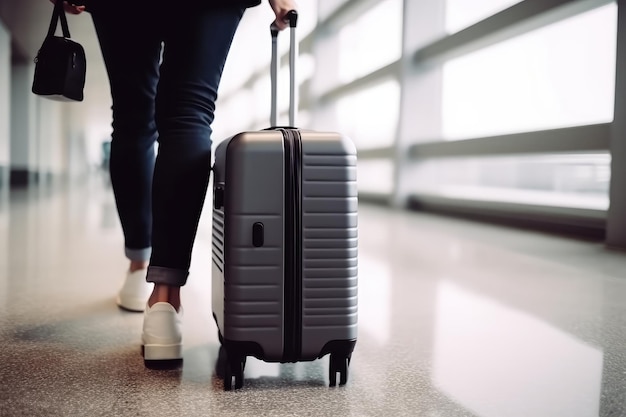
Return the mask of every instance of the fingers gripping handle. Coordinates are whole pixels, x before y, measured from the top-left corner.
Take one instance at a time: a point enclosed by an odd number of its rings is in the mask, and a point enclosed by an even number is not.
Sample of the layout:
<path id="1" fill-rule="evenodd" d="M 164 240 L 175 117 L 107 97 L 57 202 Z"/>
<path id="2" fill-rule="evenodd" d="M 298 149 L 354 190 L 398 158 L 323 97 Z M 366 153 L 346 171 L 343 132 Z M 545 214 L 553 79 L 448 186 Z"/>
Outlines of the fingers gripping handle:
<path id="1" fill-rule="evenodd" d="M 297 25 L 298 16 L 298 12 L 295 10 L 290 10 L 285 16 L 283 20 L 285 23 L 289 23 L 290 28 L 295 28 Z M 276 26 L 275 22 L 273 22 L 270 27 L 272 35 L 273 36 L 277 36 L 279 31 L 278 27 Z"/>
<path id="2" fill-rule="evenodd" d="M 290 31 L 289 71 L 290 77 L 290 83 L 289 126 L 296 127 L 296 114 L 298 103 L 298 88 L 296 76 L 296 60 L 298 56 L 298 43 L 296 37 L 296 30 L 298 14 L 296 10 L 292 10 L 286 14 L 285 22 L 289 21 Z M 277 126 L 278 111 L 277 108 L 277 92 L 279 59 L 278 58 L 278 29 L 273 22 L 270 28 L 272 40 L 271 79 L 271 106 L 270 123 L 272 127 Z"/>

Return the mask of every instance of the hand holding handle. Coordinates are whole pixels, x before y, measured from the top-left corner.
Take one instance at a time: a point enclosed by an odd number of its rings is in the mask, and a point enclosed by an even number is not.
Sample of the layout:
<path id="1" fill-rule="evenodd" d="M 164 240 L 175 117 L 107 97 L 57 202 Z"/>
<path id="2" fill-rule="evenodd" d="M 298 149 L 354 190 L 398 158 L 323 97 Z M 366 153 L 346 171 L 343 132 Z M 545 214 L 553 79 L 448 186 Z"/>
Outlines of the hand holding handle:
<path id="1" fill-rule="evenodd" d="M 273 36 L 276 36 L 278 32 L 287 27 L 295 28 L 297 25 L 298 16 L 298 12 L 294 9 L 287 12 L 282 20 L 285 26 L 279 27 L 277 23 L 278 20 L 273 21 L 270 26 L 271 31 Z"/>
<path id="2" fill-rule="evenodd" d="M 274 13 L 276 18 L 274 22 L 277 30 L 282 30 L 292 23 L 295 24 L 295 21 L 291 21 L 288 16 L 289 13 L 295 13 L 295 10 L 298 8 L 295 0 L 269 0 L 269 4 L 272 9 Z"/>
<path id="3" fill-rule="evenodd" d="M 68 13 L 77 15 L 85 11 L 86 10 L 86 6 L 79 0 L 75 0 L 75 3 L 70 3 L 67 1 L 58 0 L 62 1 L 65 12 Z M 53 3 L 54 3 L 55 5 L 57 0 L 49 0 Z"/>

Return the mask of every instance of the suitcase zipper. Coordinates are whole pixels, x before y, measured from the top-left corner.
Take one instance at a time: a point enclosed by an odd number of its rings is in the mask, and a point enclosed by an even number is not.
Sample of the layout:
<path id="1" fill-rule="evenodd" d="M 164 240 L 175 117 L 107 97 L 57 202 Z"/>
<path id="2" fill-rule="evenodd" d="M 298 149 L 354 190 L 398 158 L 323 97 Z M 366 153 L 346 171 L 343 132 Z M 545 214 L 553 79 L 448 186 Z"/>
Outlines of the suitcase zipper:
<path id="1" fill-rule="evenodd" d="M 300 359 L 302 348 L 301 344 L 302 338 L 302 249 L 301 166 L 301 140 L 297 131 L 281 129 L 283 133 L 285 148 L 285 174 L 286 178 L 285 195 L 285 248 L 284 317 L 284 339 L 283 362 L 294 362 Z"/>

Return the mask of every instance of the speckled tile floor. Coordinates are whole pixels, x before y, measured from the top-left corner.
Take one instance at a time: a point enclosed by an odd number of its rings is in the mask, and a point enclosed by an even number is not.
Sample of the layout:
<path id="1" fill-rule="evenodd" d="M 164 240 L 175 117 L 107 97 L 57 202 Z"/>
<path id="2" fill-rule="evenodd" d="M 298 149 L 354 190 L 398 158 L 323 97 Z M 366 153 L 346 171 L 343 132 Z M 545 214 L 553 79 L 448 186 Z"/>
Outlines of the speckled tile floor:
<path id="1" fill-rule="evenodd" d="M 486 416 L 574 417 L 626 415 L 626 254 L 606 250 L 600 243 L 587 242 L 441 217 L 395 211 L 363 204 L 360 209 L 360 328 L 347 386 L 328 388 L 327 359 L 297 364 L 268 364 L 249 358 L 242 391 L 224 392 L 215 371 L 219 345 L 210 309 L 210 219 L 203 216 L 188 286 L 183 289 L 185 312 L 183 365 L 174 370 L 145 369 L 140 353 L 141 315 L 117 309 L 114 298 L 126 267 L 118 223 L 110 192 L 99 178 L 79 186 L 35 188 L 13 192 L 0 206 L 0 416 Z"/>

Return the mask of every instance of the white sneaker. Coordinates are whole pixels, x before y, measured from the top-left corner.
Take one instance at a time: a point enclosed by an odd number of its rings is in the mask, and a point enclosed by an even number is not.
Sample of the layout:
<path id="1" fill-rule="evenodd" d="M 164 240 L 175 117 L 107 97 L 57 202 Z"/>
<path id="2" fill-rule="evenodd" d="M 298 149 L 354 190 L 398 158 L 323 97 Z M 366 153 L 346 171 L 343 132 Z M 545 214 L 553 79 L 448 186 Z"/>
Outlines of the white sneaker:
<path id="1" fill-rule="evenodd" d="M 146 282 L 147 269 L 143 269 L 133 272 L 128 272 L 124 283 L 117 297 L 117 305 L 127 310 L 138 312 L 143 312 L 152 290 L 153 284 Z"/>
<path id="2" fill-rule="evenodd" d="M 151 308 L 146 304 L 145 308 L 142 339 L 143 347 L 144 360 L 171 360 L 182 359 L 182 322 L 183 310 L 181 306 L 179 312 L 170 304 L 166 302 L 157 302 Z"/>

